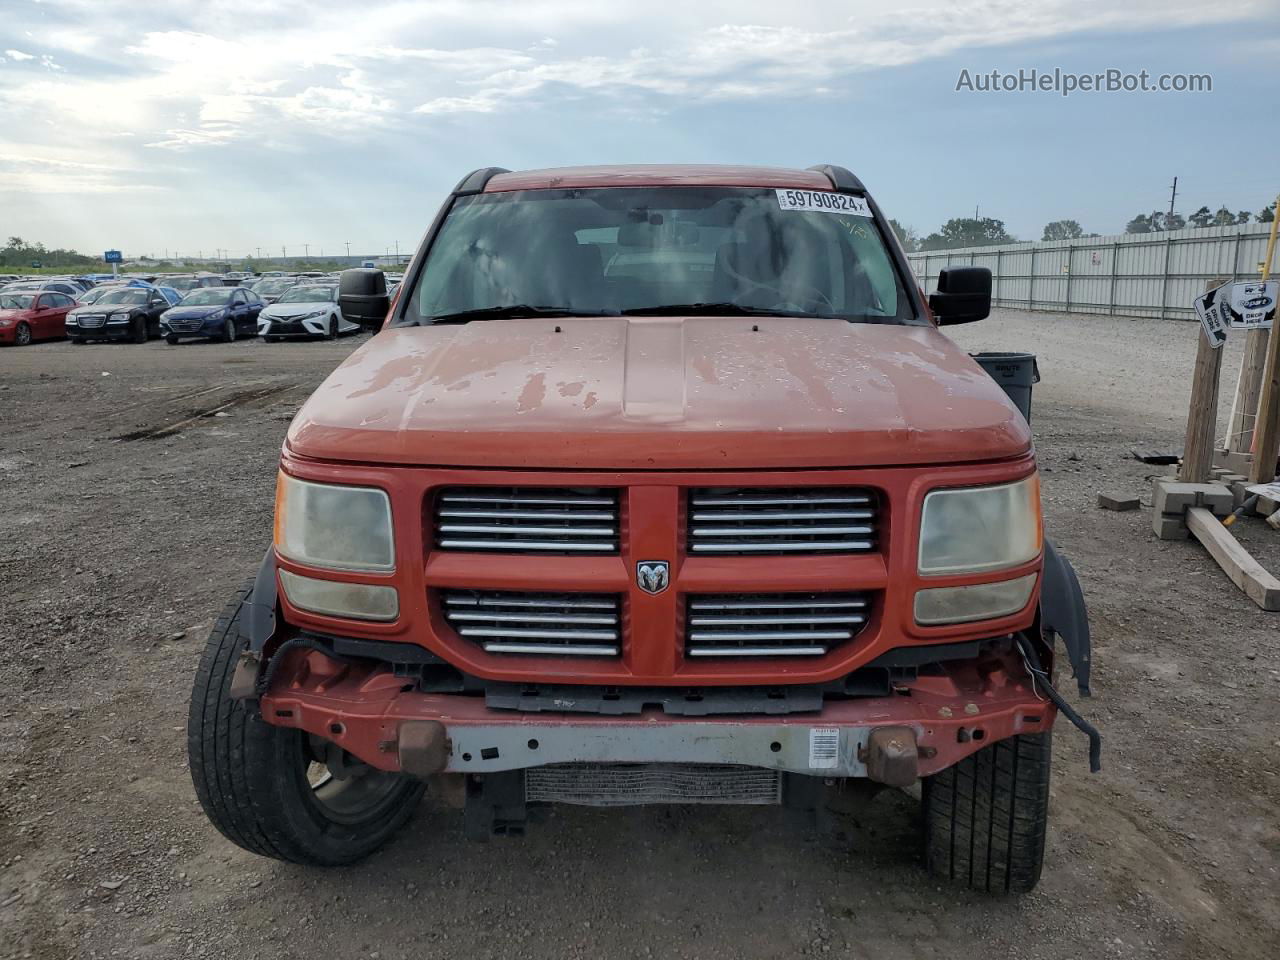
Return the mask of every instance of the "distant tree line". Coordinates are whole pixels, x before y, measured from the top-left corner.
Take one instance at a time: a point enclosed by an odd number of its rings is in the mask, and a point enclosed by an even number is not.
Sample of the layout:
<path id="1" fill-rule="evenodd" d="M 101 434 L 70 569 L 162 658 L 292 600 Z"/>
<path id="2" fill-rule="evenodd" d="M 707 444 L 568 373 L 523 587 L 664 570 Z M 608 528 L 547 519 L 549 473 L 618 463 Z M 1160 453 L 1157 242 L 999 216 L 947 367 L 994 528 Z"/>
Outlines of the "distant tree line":
<path id="1" fill-rule="evenodd" d="M 1125 232 L 1129 234 L 1142 234 L 1188 228 L 1201 228 L 1213 226 L 1228 226 L 1248 224 L 1251 220 L 1259 224 L 1272 222 L 1275 217 L 1275 204 L 1271 203 L 1255 215 L 1249 211 L 1232 212 L 1224 205 L 1214 212 L 1206 205 L 1186 217 L 1175 211 L 1171 213 L 1155 210 L 1148 214 L 1138 214 L 1127 223 Z"/>
<path id="2" fill-rule="evenodd" d="M 46 248 L 42 242 L 29 243 L 16 236 L 11 236 L 0 250 L 0 266 L 28 268 L 37 263 L 47 267 L 51 266 L 87 269 L 101 264 L 102 259 L 81 254 L 73 250 L 62 248 Z"/>
<path id="3" fill-rule="evenodd" d="M 922 237 L 914 228 L 892 219 L 888 222 L 907 252 L 950 249 L 1016 243 L 1018 239 L 1008 233 L 1003 220 L 984 217 L 964 217 L 950 219 L 934 232 Z M 1185 219 L 1181 214 L 1153 211 L 1149 214 L 1139 214 L 1127 223 L 1125 233 L 1140 234 L 1188 228 L 1241 225 L 1251 222 L 1263 224 L 1273 222 L 1276 204 L 1272 203 L 1255 215 L 1248 211 L 1233 212 L 1223 205 L 1215 214 L 1205 205 Z M 1086 233 L 1078 221 L 1071 219 L 1061 219 L 1044 224 L 1041 241 L 1060 241 L 1100 236 L 1096 233 Z"/>

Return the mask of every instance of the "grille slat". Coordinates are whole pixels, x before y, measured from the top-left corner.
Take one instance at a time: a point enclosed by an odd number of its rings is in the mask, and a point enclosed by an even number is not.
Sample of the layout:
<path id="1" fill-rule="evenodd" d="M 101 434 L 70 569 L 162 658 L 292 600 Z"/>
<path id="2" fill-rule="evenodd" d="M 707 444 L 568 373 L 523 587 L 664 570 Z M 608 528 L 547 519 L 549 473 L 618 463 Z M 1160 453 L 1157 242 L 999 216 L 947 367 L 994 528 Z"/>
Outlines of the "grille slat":
<path id="1" fill-rule="evenodd" d="M 504 488 L 471 488 L 447 490 L 438 495 L 434 511 L 435 540 L 437 548 L 483 552 L 579 553 L 616 554 L 619 549 L 619 512 L 617 491 L 604 489 Z"/>
<path id="2" fill-rule="evenodd" d="M 686 654 L 691 657 L 823 656 L 834 646 L 852 640 L 867 622 L 868 598 L 855 594 L 789 594 L 785 595 L 746 595 L 690 596 L 687 602 L 687 625 Z"/>
<path id="3" fill-rule="evenodd" d="M 607 595 L 535 594 L 470 591 L 449 591 L 444 594 L 444 616 L 459 636 L 477 642 L 488 653 L 535 654 L 566 656 L 617 656 L 620 651 L 620 602 L 617 596 Z"/>
<path id="4" fill-rule="evenodd" d="M 747 555 L 826 553 L 840 552 L 859 553 L 876 550 L 878 541 L 878 513 L 876 496 L 872 491 L 855 488 L 696 488 L 690 491 L 688 503 L 689 526 L 688 539 L 690 554 Z"/>

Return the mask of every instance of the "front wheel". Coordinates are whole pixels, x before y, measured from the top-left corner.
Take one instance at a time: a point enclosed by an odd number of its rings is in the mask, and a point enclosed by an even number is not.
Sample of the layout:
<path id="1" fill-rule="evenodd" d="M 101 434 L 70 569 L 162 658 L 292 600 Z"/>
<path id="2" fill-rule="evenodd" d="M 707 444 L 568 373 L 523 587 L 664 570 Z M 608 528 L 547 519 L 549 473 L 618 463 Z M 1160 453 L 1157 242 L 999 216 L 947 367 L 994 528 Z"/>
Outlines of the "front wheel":
<path id="1" fill-rule="evenodd" d="M 197 797 L 209 820 L 229 840 L 252 853 L 305 865 L 334 866 L 360 861 L 384 844 L 412 816 L 425 788 L 419 780 L 356 765 L 343 768 L 340 780 L 323 761 L 329 743 L 300 731 L 268 725 L 254 707 L 229 699 L 229 686 L 242 644 L 238 627 L 244 604 L 252 594 L 252 580 L 239 589 L 216 622 L 194 680 L 188 722 L 189 765 Z"/>
<path id="2" fill-rule="evenodd" d="M 169 345 L 176 345 L 180 342 L 179 337 L 173 334 L 169 334 L 165 336 L 165 342 Z"/>
<path id="3" fill-rule="evenodd" d="M 1040 878 L 1047 827 L 1051 752 L 1050 733 L 1016 736 L 988 745 L 953 766 L 923 780 L 922 790 L 927 866 L 932 875 L 987 893 L 1024 893 L 1033 889 Z"/>
<path id="4" fill-rule="evenodd" d="M 236 330 L 234 321 L 230 318 L 224 320 L 221 338 L 226 343 L 231 343 L 235 341 L 236 337 Z"/>
<path id="5" fill-rule="evenodd" d="M 330 340 L 336 340 L 338 337 L 338 326 L 336 317 L 331 317 L 328 322 L 327 337 Z"/>
<path id="6" fill-rule="evenodd" d="M 17 326 L 15 333 L 15 341 L 16 345 L 21 346 L 29 345 L 32 341 L 32 335 L 30 326 L 24 322 L 20 322 Z"/>

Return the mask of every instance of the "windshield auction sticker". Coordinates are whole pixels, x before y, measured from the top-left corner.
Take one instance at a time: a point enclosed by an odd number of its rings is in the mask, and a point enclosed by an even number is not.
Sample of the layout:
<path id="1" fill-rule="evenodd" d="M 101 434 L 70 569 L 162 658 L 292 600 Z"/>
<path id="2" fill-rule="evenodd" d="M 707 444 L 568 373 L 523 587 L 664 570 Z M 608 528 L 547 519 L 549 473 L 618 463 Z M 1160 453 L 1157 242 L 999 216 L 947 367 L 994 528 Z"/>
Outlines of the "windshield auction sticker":
<path id="1" fill-rule="evenodd" d="M 776 194 L 780 209 L 841 214 L 851 214 L 866 217 L 872 216 L 869 206 L 865 198 L 827 191 L 814 191 L 790 189 L 777 189 Z"/>

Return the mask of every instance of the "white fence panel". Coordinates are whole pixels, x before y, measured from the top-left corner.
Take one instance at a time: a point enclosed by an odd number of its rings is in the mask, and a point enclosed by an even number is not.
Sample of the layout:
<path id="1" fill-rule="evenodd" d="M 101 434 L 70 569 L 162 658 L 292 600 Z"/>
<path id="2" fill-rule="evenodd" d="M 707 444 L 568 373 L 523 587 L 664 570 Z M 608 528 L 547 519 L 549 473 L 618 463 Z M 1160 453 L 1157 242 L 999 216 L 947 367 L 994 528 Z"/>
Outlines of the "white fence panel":
<path id="1" fill-rule="evenodd" d="M 918 280 L 927 292 L 934 290 L 939 271 L 945 267 L 971 265 L 987 267 L 993 273 L 993 301 L 995 305 L 1025 309 L 1149 317 L 1195 319 L 1191 301 L 1203 291 L 1206 280 L 1225 276 L 1234 279 L 1256 276 L 1265 253 L 1269 224 L 1251 224 L 1229 227 L 1214 227 L 1147 234 L 1084 238 L 1068 241 L 1027 243 L 911 253 L 908 257 Z"/>

